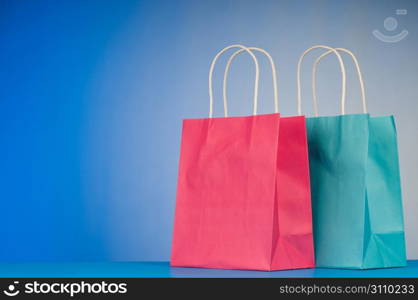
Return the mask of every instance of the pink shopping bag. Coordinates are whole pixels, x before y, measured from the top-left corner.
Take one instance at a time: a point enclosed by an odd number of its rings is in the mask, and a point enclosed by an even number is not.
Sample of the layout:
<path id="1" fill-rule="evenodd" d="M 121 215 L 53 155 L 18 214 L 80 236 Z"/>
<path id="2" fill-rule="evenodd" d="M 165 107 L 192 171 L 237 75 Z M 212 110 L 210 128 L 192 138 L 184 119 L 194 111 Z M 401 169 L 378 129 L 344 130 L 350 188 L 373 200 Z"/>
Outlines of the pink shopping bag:
<path id="1" fill-rule="evenodd" d="M 211 65 L 210 78 L 210 88 L 211 110 L 209 118 L 201 119 L 183 120 L 183 127 L 175 219 L 171 261 L 171 266 L 264 270 L 275 270 L 313 267 L 312 229 L 305 121 L 304 117 L 281 118 L 278 113 L 265 115 L 257 115 L 258 62 L 251 50 L 263 50 L 256 48 L 248 48 L 238 45 L 233 45 L 225 48 L 218 53 Z M 250 54 L 256 66 L 256 77 L 254 93 L 254 115 L 246 117 L 234 117 L 212 118 L 212 106 L 211 75 L 217 59 L 221 54 L 233 47 L 238 47 Z M 277 112 L 277 93 L 275 93 L 276 107 Z"/>

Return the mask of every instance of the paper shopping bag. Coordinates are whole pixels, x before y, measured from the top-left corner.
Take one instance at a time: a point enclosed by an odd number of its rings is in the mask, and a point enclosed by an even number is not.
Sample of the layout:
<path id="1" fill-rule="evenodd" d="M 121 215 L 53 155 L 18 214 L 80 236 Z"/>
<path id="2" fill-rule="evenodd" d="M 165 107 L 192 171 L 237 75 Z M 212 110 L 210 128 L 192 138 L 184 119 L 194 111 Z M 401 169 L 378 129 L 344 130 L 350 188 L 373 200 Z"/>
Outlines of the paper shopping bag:
<path id="1" fill-rule="evenodd" d="M 350 53 L 355 62 L 361 83 L 364 114 L 345 115 L 345 97 L 343 88 L 342 107 L 342 115 L 338 116 L 308 118 L 307 123 L 312 195 L 316 266 L 321 267 L 362 269 L 373 268 L 398 267 L 406 264 L 401 194 L 395 124 L 393 117 L 371 117 L 367 112 L 361 73 L 355 56 L 346 49 L 338 48 L 334 50 Z M 333 52 L 329 51 L 316 60 L 315 67 L 322 57 Z M 315 112 L 317 116 L 316 98 L 314 90 Z M 304 54 L 312 50 L 308 49 Z"/>
<path id="2" fill-rule="evenodd" d="M 313 267 L 313 249 L 306 134 L 305 117 L 286 118 L 284 123 L 277 113 L 273 114 L 245 117 L 233 117 L 187 120 L 183 121 L 183 129 L 171 266 L 179 266 L 236 269 L 271 270 Z M 219 55 L 231 47 L 221 50 Z M 247 48 L 241 47 L 245 51 L 250 52 Z"/>

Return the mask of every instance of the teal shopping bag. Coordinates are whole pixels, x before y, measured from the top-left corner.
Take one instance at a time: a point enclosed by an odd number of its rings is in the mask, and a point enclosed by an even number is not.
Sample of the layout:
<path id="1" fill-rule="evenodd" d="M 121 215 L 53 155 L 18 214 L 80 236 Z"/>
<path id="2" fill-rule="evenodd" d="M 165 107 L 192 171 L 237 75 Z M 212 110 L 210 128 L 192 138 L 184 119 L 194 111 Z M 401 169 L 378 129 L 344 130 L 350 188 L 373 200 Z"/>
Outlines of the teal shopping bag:
<path id="1" fill-rule="evenodd" d="M 345 49 L 335 49 L 350 54 L 355 62 L 361 83 L 363 106 L 364 113 L 345 115 L 345 72 L 343 63 L 340 59 L 343 77 L 342 115 L 338 116 L 307 118 L 307 125 L 310 169 L 316 266 L 322 267 L 364 269 L 373 268 L 399 267 L 406 265 L 406 259 L 401 192 L 395 122 L 393 116 L 371 117 L 367 112 L 361 73 L 356 59 L 351 52 Z M 322 57 L 333 52 L 329 50 L 314 63 L 314 70 Z M 300 57 L 299 68 L 305 54 L 313 49 L 309 49 Z M 317 115 L 316 99 L 314 94 L 315 115 Z M 300 112 L 300 92 L 299 93 L 298 104 Z M 298 89 L 300 90 L 300 80 L 298 80 Z"/>

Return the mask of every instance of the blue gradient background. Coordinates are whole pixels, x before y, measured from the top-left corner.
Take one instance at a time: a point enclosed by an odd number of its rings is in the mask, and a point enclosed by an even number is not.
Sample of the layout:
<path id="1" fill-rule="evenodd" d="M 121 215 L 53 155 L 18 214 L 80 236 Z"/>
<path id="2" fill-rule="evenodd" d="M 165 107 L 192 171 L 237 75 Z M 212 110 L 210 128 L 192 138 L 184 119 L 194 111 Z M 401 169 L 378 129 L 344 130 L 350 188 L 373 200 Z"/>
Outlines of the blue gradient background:
<path id="1" fill-rule="evenodd" d="M 266 48 L 275 58 L 279 74 L 280 109 L 284 115 L 296 115 L 296 62 L 302 51 L 315 43 L 348 48 L 357 54 L 363 70 L 370 112 L 375 115 L 395 114 L 398 126 L 408 252 L 409 259 L 418 259 L 418 212 L 416 180 L 418 176 L 418 100 L 418 33 L 418 1 L 135 1 L 123 0 L 22 1 L 0 0 L 0 202 L 0 234 L 1 238 L 0 261 L 100 261 L 169 260 L 175 199 L 180 136 L 182 119 L 206 117 L 208 112 L 207 75 L 211 58 L 227 44 L 238 43 Z M 232 67 L 229 94 L 231 115 L 247 115 L 251 113 L 252 71 L 251 61 L 244 54 Z M 321 63 L 318 82 L 320 111 L 326 115 L 338 113 L 340 81 L 335 57 Z M 395 16 L 400 24 L 397 33 L 405 27 L 410 36 L 396 44 L 383 43 L 372 36 L 371 31 L 379 28 L 384 34 L 383 21 L 388 16 Z M 263 72 L 261 79 L 260 113 L 273 112 L 271 84 L 265 59 L 259 59 Z M 348 112 L 360 111 L 359 90 L 352 65 L 347 62 L 348 80 Z M 307 59 L 303 74 L 303 99 L 306 112 L 311 114 L 310 67 L 314 54 Z M 216 71 L 215 114 L 221 116 L 221 66 L 225 61 L 224 57 Z M 399 8 L 408 9 L 407 16 L 396 16 L 394 11 Z"/>

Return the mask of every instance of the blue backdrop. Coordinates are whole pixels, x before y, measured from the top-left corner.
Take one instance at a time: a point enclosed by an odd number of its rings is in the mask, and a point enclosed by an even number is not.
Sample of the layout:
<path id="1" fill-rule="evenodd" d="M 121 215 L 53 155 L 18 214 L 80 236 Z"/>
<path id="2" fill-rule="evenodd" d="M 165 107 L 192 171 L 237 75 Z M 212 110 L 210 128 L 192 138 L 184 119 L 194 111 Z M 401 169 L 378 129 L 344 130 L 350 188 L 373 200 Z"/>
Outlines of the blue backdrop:
<path id="1" fill-rule="evenodd" d="M 0 261 L 168 260 L 169 256 L 175 200 L 178 158 L 182 119 L 206 117 L 208 112 L 207 77 L 210 61 L 217 51 L 229 44 L 236 43 L 262 47 L 271 52 L 278 66 L 281 110 L 284 115 L 296 115 L 296 65 L 298 57 L 304 49 L 315 44 L 349 48 L 356 53 L 363 68 L 370 110 L 376 115 L 395 114 L 398 124 L 405 205 L 409 258 L 418 258 L 418 237 L 412 230 L 418 226 L 415 182 L 418 175 L 417 114 L 418 42 L 418 3 L 414 1 L 151 1 L 108 0 L 33 1 L 0 0 L 0 234 L 1 238 Z M 230 111 L 233 116 L 251 114 L 252 62 L 243 56 L 232 67 L 230 85 Z M 328 59 L 321 64 L 319 84 L 321 114 L 338 114 L 339 75 L 335 59 Z M 382 27 L 387 16 L 394 16 L 399 22 L 395 34 L 405 28 L 410 34 L 403 40 L 396 44 L 383 43 L 371 34 L 377 28 L 387 35 L 392 33 Z M 266 61 L 259 59 L 263 69 L 261 85 L 260 113 L 273 112 L 271 86 Z M 349 111 L 360 111 L 359 91 L 354 75 L 349 75 Z M 308 58 L 304 71 L 304 107 L 311 113 L 309 86 L 310 62 Z M 220 67 L 216 71 L 215 113 L 221 116 Z M 407 9 L 407 15 L 395 15 L 396 9 Z M 352 67 L 348 62 L 348 73 L 354 74 Z"/>

